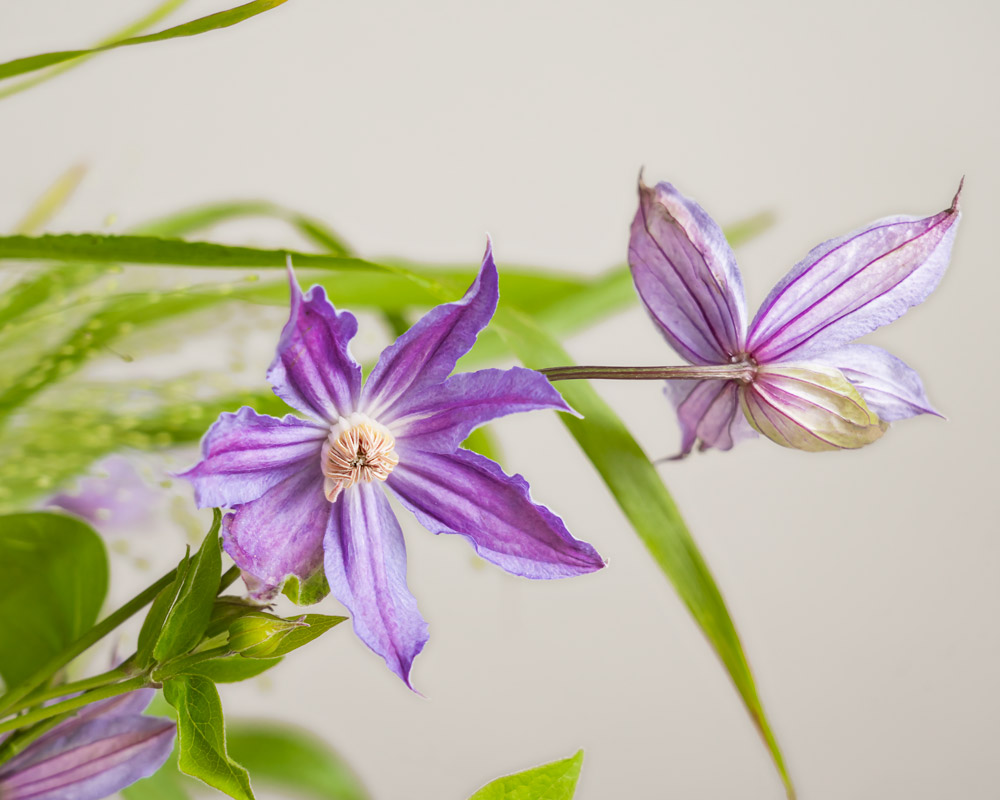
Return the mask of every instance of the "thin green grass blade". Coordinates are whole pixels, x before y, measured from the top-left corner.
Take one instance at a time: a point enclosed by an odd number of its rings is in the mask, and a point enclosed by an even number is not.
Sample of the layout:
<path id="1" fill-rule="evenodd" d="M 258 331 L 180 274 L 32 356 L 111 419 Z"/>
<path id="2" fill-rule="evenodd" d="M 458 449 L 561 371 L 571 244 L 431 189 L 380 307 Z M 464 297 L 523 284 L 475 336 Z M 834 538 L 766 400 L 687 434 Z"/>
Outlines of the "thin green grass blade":
<path id="1" fill-rule="evenodd" d="M 51 219 L 66 203 L 78 187 L 86 172 L 86 167 L 80 163 L 71 167 L 61 174 L 53 184 L 49 187 L 29 210 L 15 228 L 15 233 L 22 235 L 33 235 L 44 229 Z"/>
<path id="2" fill-rule="evenodd" d="M 244 5 L 198 19 L 156 33 L 126 38 L 88 49 L 54 52 L 25 57 L 0 64 L 0 80 L 6 79 L 114 49 L 196 35 L 231 26 L 283 4 L 287 0 L 254 0 Z"/>
<path id="3" fill-rule="evenodd" d="M 81 56 L 73 60 L 49 68 L 40 75 L 36 75 L 9 86 L 0 89 L 0 100 L 34 87 L 78 66 L 87 61 L 103 47 L 120 40 L 135 36 L 159 22 L 184 4 L 188 0 L 167 0 L 141 18 L 121 29 L 98 43 L 93 50 L 93 54 Z"/>
<path id="4" fill-rule="evenodd" d="M 651 462 L 620 419 L 586 381 L 572 381 L 558 386 L 567 402 L 585 417 L 559 416 L 597 470 L 654 559 L 673 585 L 720 658 L 768 748 L 784 784 L 789 798 L 794 798 L 794 792 L 781 751 L 765 714 L 740 639 L 721 594 L 678 509 Z M 522 314 L 499 310 L 493 321 L 526 367 L 538 369 L 555 364 L 567 365 L 572 363 L 567 353 L 553 338 Z"/>

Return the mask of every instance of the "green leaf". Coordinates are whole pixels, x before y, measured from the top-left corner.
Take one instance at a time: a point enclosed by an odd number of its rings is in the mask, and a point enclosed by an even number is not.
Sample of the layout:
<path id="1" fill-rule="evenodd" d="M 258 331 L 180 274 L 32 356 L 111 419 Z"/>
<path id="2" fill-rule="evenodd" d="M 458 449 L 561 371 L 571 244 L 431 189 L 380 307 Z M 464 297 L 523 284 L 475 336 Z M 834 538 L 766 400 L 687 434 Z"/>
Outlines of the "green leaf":
<path id="1" fill-rule="evenodd" d="M 190 568 L 184 578 L 177 595 L 176 600 L 168 613 L 153 650 L 155 659 L 161 663 L 188 652 L 199 644 L 211 618 L 215 600 L 219 590 L 221 571 L 221 551 L 219 533 L 221 522 L 221 512 L 215 508 L 213 523 L 198 552 L 190 561 Z"/>
<path id="2" fill-rule="evenodd" d="M 266 722 L 254 723 L 235 723 L 230 726 L 228 741 L 231 754 L 247 767 L 256 782 L 265 783 L 281 791 L 280 797 L 286 797 L 289 791 L 317 800 L 369 800 L 369 795 L 358 779 L 338 754 L 310 733 L 293 727 Z"/>
<path id="3" fill-rule="evenodd" d="M 721 659 L 763 737 L 791 798 L 793 790 L 781 752 L 763 710 L 741 642 L 722 596 L 678 509 L 651 462 L 623 423 L 587 382 L 580 381 L 560 382 L 559 389 L 568 403 L 585 417 L 580 419 L 564 414 L 558 415 L 595 467 L 656 562 L 672 584 Z M 518 314 L 499 312 L 494 319 L 512 348 L 529 369 L 572 364 L 570 357 L 560 345 L 530 320 Z"/>
<path id="4" fill-rule="evenodd" d="M 181 771 L 198 779 L 238 800 L 255 800 L 247 771 L 227 754 L 225 726 L 220 698 L 213 682 L 206 677 L 191 675 L 179 675 L 165 679 L 163 686 L 164 697 L 177 712 L 179 758 L 178 763 Z"/>
<path id="5" fill-rule="evenodd" d="M 237 653 L 199 662 L 185 667 L 181 670 L 183 674 L 204 676 L 215 683 L 227 683 L 238 682 L 255 677 L 275 666 L 282 661 L 282 657 L 270 658 L 245 658 Z"/>
<path id="6" fill-rule="evenodd" d="M 0 643 L 0 676 L 8 687 L 17 685 L 90 629 L 96 621 L 108 587 L 108 563 L 103 541 L 88 525 L 74 518 L 54 513 L 25 513 L 0 517 Z"/>
<path id="7" fill-rule="evenodd" d="M 240 653 L 242 657 L 250 659 L 281 657 L 307 644 L 346 619 L 345 617 L 314 614 L 307 614 L 285 619 L 263 612 L 257 612 L 242 616 L 231 625 L 229 631 L 229 645 L 231 649 Z"/>
<path id="8" fill-rule="evenodd" d="M 185 555 L 179 562 L 174 580 L 158 593 L 152 604 L 139 633 L 135 663 L 141 669 L 146 669 L 154 660 L 154 649 L 158 641 L 168 614 L 174 605 L 191 568 L 190 551 L 189 546 Z"/>
<path id="9" fill-rule="evenodd" d="M 488 784 L 471 796 L 470 800 L 571 800 L 574 795 L 583 760 L 584 751 L 580 750 L 572 757 L 498 779 Z"/>
<path id="10" fill-rule="evenodd" d="M 175 38 L 192 36 L 231 26 L 283 4 L 286 0 L 253 0 L 255 1 L 232 9 L 214 14 L 153 34 L 124 39 L 88 49 L 54 52 L 21 58 L 0 64 L 0 80 L 6 79 L 101 52 L 123 47 L 168 40 Z"/>
<path id="11" fill-rule="evenodd" d="M 15 229 L 18 234 L 25 235 L 32 235 L 44 229 L 53 216 L 63 207 L 78 187 L 86 172 L 86 166 L 78 164 L 71 167 L 61 174 L 57 179 L 32 206 Z"/>

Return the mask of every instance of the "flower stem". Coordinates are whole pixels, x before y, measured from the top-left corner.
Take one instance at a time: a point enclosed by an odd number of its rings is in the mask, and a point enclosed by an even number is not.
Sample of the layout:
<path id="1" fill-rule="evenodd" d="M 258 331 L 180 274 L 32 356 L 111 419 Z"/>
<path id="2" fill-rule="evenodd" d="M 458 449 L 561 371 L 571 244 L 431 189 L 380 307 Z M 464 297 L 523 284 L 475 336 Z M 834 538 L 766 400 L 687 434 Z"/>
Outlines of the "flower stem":
<path id="1" fill-rule="evenodd" d="M 658 366 L 636 367 L 592 366 L 573 366 L 545 368 L 538 370 L 551 381 L 564 380 L 588 379 L 636 380 L 723 379 L 747 381 L 752 380 L 755 369 L 751 364 L 742 361 L 732 364 L 697 366 Z"/>
<path id="2" fill-rule="evenodd" d="M 109 685 L 130 677 L 134 673 L 119 667 L 107 672 L 81 680 L 49 687 L 32 693 L 19 701 L 7 710 L 4 714 L 11 714 L 53 698 L 62 697 L 75 693 Z"/>
<path id="3" fill-rule="evenodd" d="M 0 734 L 28 726 L 99 701 L 151 686 L 152 683 L 148 675 L 143 674 L 131 679 L 100 688 L 52 705 L 40 707 L 23 715 L 15 717 L 5 722 L 0 723 Z"/>

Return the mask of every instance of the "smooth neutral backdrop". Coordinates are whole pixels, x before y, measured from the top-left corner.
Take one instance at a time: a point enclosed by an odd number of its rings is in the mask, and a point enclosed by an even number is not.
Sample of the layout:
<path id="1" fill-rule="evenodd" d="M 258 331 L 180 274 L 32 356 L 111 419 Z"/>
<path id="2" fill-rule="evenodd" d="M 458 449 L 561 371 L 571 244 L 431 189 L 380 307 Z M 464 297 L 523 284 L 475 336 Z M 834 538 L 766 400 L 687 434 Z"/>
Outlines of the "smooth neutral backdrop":
<path id="1" fill-rule="evenodd" d="M 886 214 L 931 214 L 947 206 L 965 174 L 964 215 L 950 270 L 930 301 L 870 338 L 918 368 L 946 421 L 929 417 L 899 423 L 879 443 L 860 452 L 811 455 L 757 441 L 661 467 L 729 602 L 802 799 L 996 797 L 1000 787 L 997 474 L 997 222 L 1000 218 L 997 5 L 990 2 L 663 2 L 351 3 L 292 0 L 276 10 L 224 32 L 106 54 L 45 87 L 0 102 L 0 228 L 10 230 L 34 196 L 71 163 L 86 162 L 89 175 L 55 230 L 117 230 L 154 214 L 209 200 L 261 196 L 331 221 L 361 252 L 446 261 L 477 261 L 490 231 L 499 264 L 531 263 L 588 274 L 624 261 L 639 167 L 649 181 L 669 179 L 723 223 L 770 208 L 778 224 L 739 253 L 751 309 L 811 246 Z M 346 756 L 379 800 L 464 798 L 489 778 L 586 749 L 579 797 L 779 798 L 780 782 L 724 671 L 588 463 L 553 415 L 538 413 L 499 423 L 507 468 L 527 474 L 535 492 L 611 562 L 600 574 L 570 581 L 532 584 L 478 563 L 462 541 L 431 536 L 407 519 L 410 584 L 431 627 L 431 640 L 413 673 L 422 697 L 409 692 L 344 626 L 262 679 L 223 691 L 229 714 L 300 719 Z M 89 44 L 153 5 L 149 0 L 0 2 L 0 60 Z M 637 307 L 567 342 L 577 360 L 613 364 L 677 363 Z M 678 427 L 656 384 L 598 386 L 654 457 L 676 452 Z M 275 308 L 245 358 L 260 387 L 284 313 Z M 142 546 L 175 560 L 177 538 L 167 520 Z M 221 0 L 193 0 L 170 19 L 177 22 L 227 7 Z M 267 226 L 239 230 L 242 241 L 271 242 Z"/>

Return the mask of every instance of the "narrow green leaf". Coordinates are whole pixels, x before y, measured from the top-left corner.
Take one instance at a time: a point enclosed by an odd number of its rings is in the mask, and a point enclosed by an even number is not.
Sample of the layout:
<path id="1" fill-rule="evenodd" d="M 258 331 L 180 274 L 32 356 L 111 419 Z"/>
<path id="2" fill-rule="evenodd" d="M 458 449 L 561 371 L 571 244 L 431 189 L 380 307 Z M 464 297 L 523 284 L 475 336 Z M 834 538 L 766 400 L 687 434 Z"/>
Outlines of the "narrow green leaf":
<path id="1" fill-rule="evenodd" d="M 193 664 L 183 668 L 183 674 L 203 676 L 216 683 L 227 683 L 238 682 L 255 677 L 275 666 L 282 661 L 282 657 L 257 659 L 245 658 L 237 654 L 231 654 Z"/>
<path id="2" fill-rule="evenodd" d="M 190 561 L 190 568 L 182 583 L 175 602 L 168 613 L 153 650 L 155 659 L 161 663 L 188 652 L 199 644 L 211 618 L 215 599 L 218 593 L 221 573 L 221 552 L 219 534 L 222 513 L 215 508 L 213 523 L 198 552 Z"/>
<path id="3" fill-rule="evenodd" d="M 192 36 L 231 26 L 283 4 L 286 0 L 253 0 L 255 1 L 232 9 L 214 14 L 152 34 L 123 39 L 93 48 L 48 53 L 16 59 L 0 65 L 0 80 L 6 79 L 101 52 L 123 47 L 168 40 L 175 38 Z"/>
<path id="4" fill-rule="evenodd" d="M 27 212 L 15 229 L 16 233 L 22 235 L 33 235 L 44 229 L 53 216 L 63 207 L 78 187 L 86 172 L 86 166 L 78 164 L 71 167 L 61 174 L 57 179 L 43 194 Z"/>
<path id="5" fill-rule="evenodd" d="M 470 797 L 470 800 L 572 800 L 579 777 L 584 755 L 582 749 L 572 757 L 498 779 L 486 785 Z"/>
<path id="6" fill-rule="evenodd" d="M 160 591 L 152 603 L 139 633 L 135 663 L 141 669 L 145 669 L 154 662 L 154 649 L 162 632 L 164 623 L 178 596 L 191 568 L 190 549 L 188 546 L 185 556 L 179 562 L 174 580 Z"/>
<path id="7" fill-rule="evenodd" d="M 247 771 L 227 754 L 225 726 L 221 702 L 214 683 L 206 677 L 190 675 L 179 675 L 165 679 L 163 687 L 164 697 L 177 712 L 179 767 L 182 772 L 198 779 L 238 800 L 255 800 Z"/>
<path id="8" fill-rule="evenodd" d="M 188 0 L 166 0 L 151 11 L 98 43 L 97 48 L 141 33 L 156 24 L 185 3 Z M 81 65 L 93 56 L 82 56 L 82 57 L 49 68 L 40 74 L 36 75 L 0 89 L 0 100 L 34 87 L 63 73 Z M 96 54 L 98 50 L 92 52 Z"/>
<path id="9" fill-rule="evenodd" d="M 255 782 L 262 783 L 281 791 L 273 796 L 287 797 L 289 793 L 317 800 L 369 800 L 370 796 L 353 772 L 337 753 L 307 731 L 271 722 L 235 723 L 229 727 L 228 743 L 231 754 L 247 767 Z"/>
<path id="10" fill-rule="evenodd" d="M 764 713 L 742 645 L 723 598 L 676 505 L 650 461 L 623 423 L 587 382 L 567 381 L 558 387 L 568 403 L 584 416 L 584 420 L 561 414 L 561 419 L 595 467 L 656 562 L 675 588 L 722 661 L 763 737 L 790 796 L 795 795 L 779 746 Z M 526 367 L 536 369 L 556 365 L 569 365 L 573 362 L 561 346 L 528 318 L 509 312 L 499 312 L 493 320 Z"/>
<path id="11" fill-rule="evenodd" d="M 106 593 L 108 582 L 108 563 L 103 541 L 88 525 L 74 518 L 54 513 L 26 513 L 0 517 L 0 672 L 0 676 L 8 687 L 16 686 L 94 626 Z"/>

